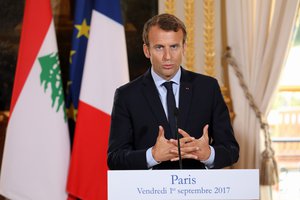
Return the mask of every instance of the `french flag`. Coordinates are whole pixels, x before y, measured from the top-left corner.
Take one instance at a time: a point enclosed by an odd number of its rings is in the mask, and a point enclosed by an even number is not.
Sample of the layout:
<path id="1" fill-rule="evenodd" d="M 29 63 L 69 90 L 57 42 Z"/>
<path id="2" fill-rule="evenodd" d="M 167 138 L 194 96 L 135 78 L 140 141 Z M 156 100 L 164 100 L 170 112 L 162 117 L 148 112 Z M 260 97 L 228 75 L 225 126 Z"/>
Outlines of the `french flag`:
<path id="1" fill-rule="evenodd" d="M 75 198 L 79 198 L 83 200 L 107 200 L 107 152 L 110 123 L 111 118 L 110 115 L 112 108 L 114 92 L 116 88 L 128 82 L 129 78 L 125 36 L 124 29 L 122 22 L 120 0 L 96 0 L 94 9 L 92 15 L 90 32 L 82 80 L 78 109 L 78 113 L 73 146 L 67 186 L 67 190 L 69 194 L 69 199 Z"/>

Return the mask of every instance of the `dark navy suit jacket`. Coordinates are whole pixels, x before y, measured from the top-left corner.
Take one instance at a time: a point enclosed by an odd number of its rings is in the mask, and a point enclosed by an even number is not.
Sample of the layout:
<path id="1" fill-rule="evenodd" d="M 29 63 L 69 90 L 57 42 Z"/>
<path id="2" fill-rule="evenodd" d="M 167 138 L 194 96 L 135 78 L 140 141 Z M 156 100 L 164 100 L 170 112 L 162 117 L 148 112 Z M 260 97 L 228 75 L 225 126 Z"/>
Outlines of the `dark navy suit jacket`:
<path id="1" fill-rule="evenodd" d="M 149 69 L 146 73 L 135 80 L 117 89 L 115 93 L 114 102 L 111 118 L 111 127 L 110 131 L 107 164 L 109 168 L 118 170 L 139 169 L 147 169 L 146 154 L 147 149 L 154 146 L 158 133 L 158 128 L 161 124 L 165 131 L 166 138 L 171 138 L 169 125 L 154 82 Z M 210 145 L 214 147 L 215 151 L 215 155 L 214 168 L 223 168 L 237 162 L 239 155 L 239 146 L 234 136 L 227 107 L 223 99 L 217 80 L 211 77 L 191 72 L 181 68 L 182 72 L 180 81 L 178 127 L 184 130 L 197 139 L 201 137 L 203 133 L 203 127 L 209 123 L 209 131 Z M 204 164 L 199 161 L 191 159 L 183 159 L 183 169 L 201 169 L 205 168 Z M 155 166 L 152 169 L 179 169 L 178 162 L 165 161 Z"/>

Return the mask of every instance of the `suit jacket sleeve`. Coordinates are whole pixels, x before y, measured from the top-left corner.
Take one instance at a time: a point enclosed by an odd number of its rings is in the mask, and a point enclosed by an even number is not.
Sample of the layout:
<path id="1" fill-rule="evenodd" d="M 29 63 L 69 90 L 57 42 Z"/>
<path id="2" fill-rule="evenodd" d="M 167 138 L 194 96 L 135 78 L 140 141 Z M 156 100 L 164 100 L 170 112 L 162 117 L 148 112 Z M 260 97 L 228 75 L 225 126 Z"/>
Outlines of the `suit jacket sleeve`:
<path id="1" fill-rule="evenodd" d="M 111 127 L 110 133 L 108 154 L 108 158 L 107 162 L 110 169 L 115 169 L 119 170 L 124 169 L 147 169 L 146 154 L 146 148 L 137 150 L 133 149 L 134 144 L 132 144 L 134 140 L 133 129 L 128 109 L 126 107 L 122 92 L 119 87 L 115 93 L 113 109 L 111 117 Z"/>

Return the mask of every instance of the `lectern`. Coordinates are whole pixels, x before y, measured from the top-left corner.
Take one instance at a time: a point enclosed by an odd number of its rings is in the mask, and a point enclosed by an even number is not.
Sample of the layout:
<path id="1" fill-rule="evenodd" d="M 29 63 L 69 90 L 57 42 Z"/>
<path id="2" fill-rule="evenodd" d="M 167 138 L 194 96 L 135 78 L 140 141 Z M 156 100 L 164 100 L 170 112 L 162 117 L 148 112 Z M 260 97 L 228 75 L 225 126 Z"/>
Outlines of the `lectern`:
<path id="1" fill-rule="evenodd" d="M 241 170 L 223 169 L 221 170 L 150 170 L 108 171 L 108 200 L 197 200 L 206 199 L 223 200 L 227 199 L 242 200 L 250 200 L 259 199 L 259 171 L 255 169 L 251 170 Z"/>

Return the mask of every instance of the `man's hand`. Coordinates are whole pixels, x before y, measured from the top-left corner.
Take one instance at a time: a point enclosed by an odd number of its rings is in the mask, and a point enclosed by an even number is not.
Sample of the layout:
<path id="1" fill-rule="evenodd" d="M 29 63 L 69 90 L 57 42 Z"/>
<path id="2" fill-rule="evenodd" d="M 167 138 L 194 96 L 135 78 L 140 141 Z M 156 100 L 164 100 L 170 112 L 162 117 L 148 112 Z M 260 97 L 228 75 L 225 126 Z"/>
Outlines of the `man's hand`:
<path id="1" fill-rule="evenodd" d="M 154 159 L 158 162 L 167 161 L 172 159 L 178 156 L 178 152 L 173 153 L 175 152 L 173 151 L 177 149 L 177 147 L 171 141 L 166 139 L 164 135 L 164 130 L 162 126 L 159 126 L 159 131 L 157 139 L 155 144 L 152 149 L 152 155 Z"/>
<path id="2" fill-rule="evenodd" d="M 186 158 L 198 160 L 203 161 L 208 159 L 211 153 L 211 151 L 209 145 L 208 129 L 208 125 L 204 125 L 206 126 L 203 129 L 203 134 L 201 138 L 197 139 L 190 139 L 192 138 L 188 133 L 181 129 L 178 129 L 178 132 L 184 137 L 180 139 L 181 152 L 182 159 Z M 175 145 L 177 145 L 177 144 L 176 140 L 175 140 L 171 142 Z M 176 158 L 172 159 L 172 161 L 175 161 L 179 159 L 177 156 Z"/>

